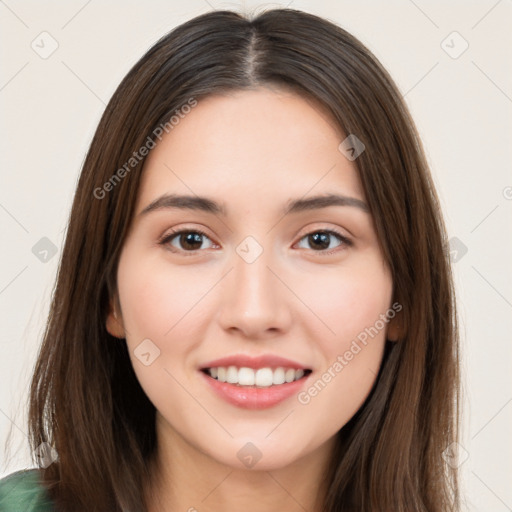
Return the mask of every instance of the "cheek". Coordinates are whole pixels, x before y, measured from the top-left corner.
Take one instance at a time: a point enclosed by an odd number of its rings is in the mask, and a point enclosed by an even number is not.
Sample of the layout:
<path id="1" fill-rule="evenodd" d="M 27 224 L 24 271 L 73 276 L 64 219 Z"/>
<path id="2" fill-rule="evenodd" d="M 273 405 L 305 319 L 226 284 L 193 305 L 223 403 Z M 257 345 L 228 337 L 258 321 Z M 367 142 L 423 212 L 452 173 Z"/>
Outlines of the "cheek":
<path id="1" fill-rule="evenodd" d="M 192 313 L 197 315 L 201 308 L 200 302 L 202 298 L 214 282 L 213 277 L 206 275 L 170 265 L 162 258 L 138 258 L 136 253 L 120 260 L 118 272 L 119 291 L 124 323 L 133 340 L 143 337 L 153 338 L 164 344 L 166 339 L 176 338 L 176 334 L 182 326 L 188 323 L 187 330 L 191 327 L 187 315 Z"/>
<path id="2" fill-rule="evenodd" d="M 385 335 L 385 327 L 380 320 L 380 315 L 384 315 L 390 306 L 392 295 L 392 282 L 390 276 L 385 267 L 378 263 L 376 258 L 362 258 L 357 264 L 343 267 L 334 273 L 331 268 L 326 272 L 312 274 L 301 281 L 299 292 L 300 296 L 305 298 L 308 305 L 317 318 L 316 323 L 321 320 L 325 328 L 317 332 L 316 337 L 322 345 L 324 354 L 332 354 L 340 350 L 345 350 L 348 344 L 361 333 L 378 323 L 379 330 Z M 320 331 L 323 335 L 319 336 Z"/>
<path id="3" fill-rule="evenodd" d="M 179 267 L 173 267 L 161 257 L 157 259 L 141 255 L 134 251 L 125 251 L 120 260 L 118 271 L 118 288 L 124 325 L 126 332 L 126 341 L 133 368 L 140 384 L 157 409 L 169 408 L 168 399 L 170 393 L 176 397 L 184 392 L 178 383 L 184 381 L 183 373 L 187 364 L 188 356 L 201 336 L 194 335 L 194 329 L 200 329 L 199 323 L 192 321 L 202 317 L 201 310 L 201 299 L 215 281 L 212 277 L 205 276 Z M 190 402 L 185 395 L 182 401 L 182 409 Z M 171 417 L 174 411 L 167 410 Z"/>
<path id="4" fill-rule="evenodd" d="M 387 324 L 381 318 L 389 309 L 392 297 L 392 282 L 387 270 L 373 260 L 371 265 L 368 261 L 362 262 L 361 267 L 353 266 L 349 269 L 342 269 L 335 276 L 332 272 L 329 278 L 317 280 L 316 291 L 308 296 L 312 299 L 312 308 L 334 333 L 324 329 L 325 335 L 316 337 L 317 345 L 322 354 L 322 366 L 318 369 L 316 377 L 298 398 L 306 411 L 322 411 L 326 429 L 336 430 L 348 422 L 361 406 L 371 390 L 377 376 L 382 359 L 385 344 Z"/>

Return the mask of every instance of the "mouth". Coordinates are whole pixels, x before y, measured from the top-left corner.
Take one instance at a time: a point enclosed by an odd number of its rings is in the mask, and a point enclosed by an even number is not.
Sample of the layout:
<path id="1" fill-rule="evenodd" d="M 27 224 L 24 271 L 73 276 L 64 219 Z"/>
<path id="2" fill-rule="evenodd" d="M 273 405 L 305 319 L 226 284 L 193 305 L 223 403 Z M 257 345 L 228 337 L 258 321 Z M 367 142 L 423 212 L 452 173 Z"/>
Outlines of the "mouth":
<path id="1" fill-rule="evenodd" d="M 239 353 L 230 355 L 203 363 L 198 369 L 203 381 L 215 395 L 230 404 L 240 408 L 257 410 L 271 408 L 289 400 L 307 386 L 313 372 L 313 368 L 308 368 L 300 362 L 271 353 L 255 355 Z"/>
<path id="2" fill-rule="evenodd" d="M 201 371 L 213 380 L 242 388 L 273 388 L 277 387 L 307 378 L 312 373 L 312 369 L 278 367 L 274 368 L 270 367 L 265 367 L 256 369 L 247 367 L 225 366 L 202 368 Z"/>

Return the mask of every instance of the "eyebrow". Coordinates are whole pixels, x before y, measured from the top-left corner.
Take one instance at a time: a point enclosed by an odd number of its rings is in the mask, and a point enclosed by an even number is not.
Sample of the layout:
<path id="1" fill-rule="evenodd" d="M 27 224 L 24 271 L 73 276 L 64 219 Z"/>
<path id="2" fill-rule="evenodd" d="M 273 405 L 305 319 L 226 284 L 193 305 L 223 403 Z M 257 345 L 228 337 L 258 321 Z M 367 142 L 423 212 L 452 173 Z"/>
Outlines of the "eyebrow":
<path id="1" fill-rule="evenodd" d="M 225 217 L 227 216 L 226 206 L 206 197 L 198 196 L 170 194 L 164 194 L 156 199 L 144 208 L 139 214 L 141 216 L 154 211 L 165 209 L 178 209 L 202 211 Z M 282 213 L 284 215 L 325 208 L 332 206 L 348 206 L 358 208 L 365 212 L 369 213 L 369 207 L 365 202 L 359 199 L 347 196 L 336 194 L 329 194 L 315 196 L 305 199 L 289 200 Z"/>

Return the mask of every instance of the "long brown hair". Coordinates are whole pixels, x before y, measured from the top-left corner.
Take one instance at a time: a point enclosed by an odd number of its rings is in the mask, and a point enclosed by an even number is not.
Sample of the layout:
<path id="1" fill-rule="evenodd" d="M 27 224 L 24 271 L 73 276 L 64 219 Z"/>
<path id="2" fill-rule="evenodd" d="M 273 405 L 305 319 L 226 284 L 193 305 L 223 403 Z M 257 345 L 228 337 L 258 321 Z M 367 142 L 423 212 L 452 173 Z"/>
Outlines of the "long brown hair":
<path id="1" fill-rule="evenodd" d="M 210 12 L 182 24 L 159 40 L 132 68 L 117 89 L 104 112 L 88 152 L 76 190 L 46 330 L 31 385 L 29 416 L 30 439 L 33 450 L 44 442 L 54 446 L 60 458 L 43 471 L 43 478 L 58 506 L 67 511 L 145 511 L 144 491 L 150 479 L 149 462 L 155 452 L 155 409 L 136 380 L 125 345 L 108 334 L 105 325 L 110 299 L 115 294 L 117 262 L 132 217 L 145 157 L 132 161 L 134 152 L 156 138 L 158 131 L 181 106 L 209 95 L 261 86 L 285 87 L 324 106 L 345 134 L 355 134 L 367 148 L 355 161 L 383 251 L 393 276 L 394 299 L 402 305 L 399 342 L 388 344 L 374 390 L 354 417 L 341 430 L 326 480 L 322 511 L 442 512 L 459 510 L 457 471 L 444 462 L 443 451 L 457 441 L 459 417 L 459 372 L 458 339 L 453 286 L 443 221 L 420 138 L 398 88 L 381 64 L 362 43 L 337 25 L 319 17 L 293 9 L 273 9 L 253 18 L 229 11 Z"/>

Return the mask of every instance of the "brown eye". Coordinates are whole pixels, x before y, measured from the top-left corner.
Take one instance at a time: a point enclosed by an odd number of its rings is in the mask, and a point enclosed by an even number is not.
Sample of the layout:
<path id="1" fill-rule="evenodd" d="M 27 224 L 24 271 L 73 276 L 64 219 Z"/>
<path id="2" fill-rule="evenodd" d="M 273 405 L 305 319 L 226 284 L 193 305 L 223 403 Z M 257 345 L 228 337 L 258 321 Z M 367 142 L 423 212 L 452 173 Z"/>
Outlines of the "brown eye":
<path id="1" fill-rule="evenodd" d="M 326 254 L 330 254 L 331 252 L 335 252 L 336 248 L 344 245 L 349 246 L 351 245 L 351 241 L 340 233 L 333 230 L 319 230 L 310 233 L 304 236 L 301 240 L 301 243 L 304 239 L 309 246 L 304 248 L 309 248 L 317 252 L 323 252 Z M 336 245 L 331 245 L 334 237 L 340 242 Z M 333 249 L 328 251 L 327 249 Z"/>
<path id="2" fill-rule="evenodd" d="M 183 230 L 181 231 L 174 232 L 166 236 L 161 240 L 160 244 L 170 246 L 171 250 L 176 251 L 192 252 L 193 251 L 200 250 L 205 238 L 211 241 L 205 233 L 199 230 Z"/>

